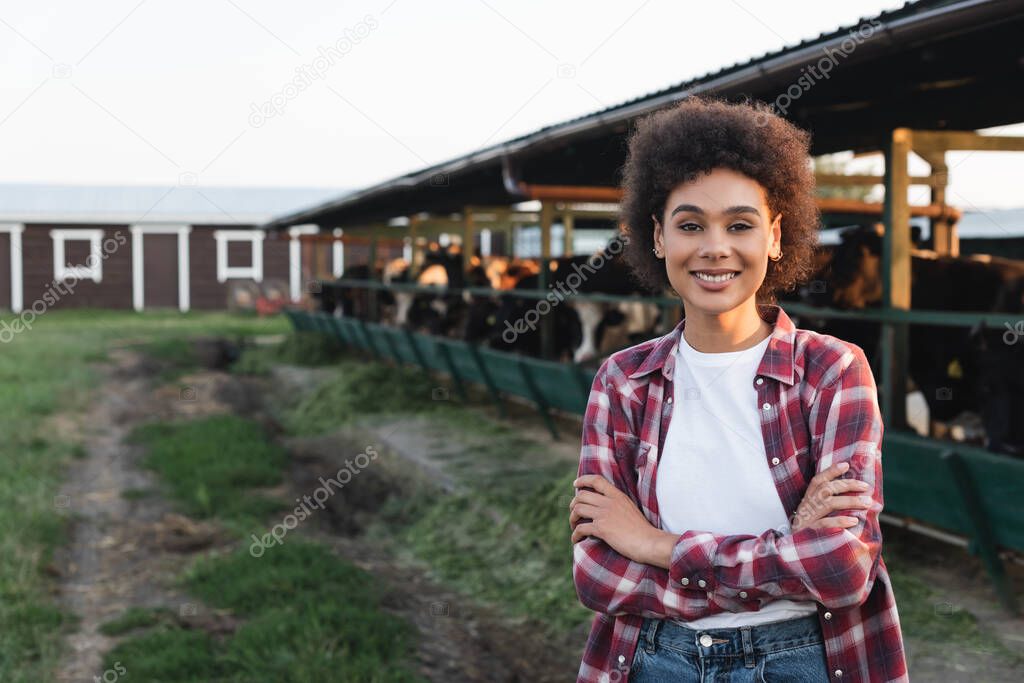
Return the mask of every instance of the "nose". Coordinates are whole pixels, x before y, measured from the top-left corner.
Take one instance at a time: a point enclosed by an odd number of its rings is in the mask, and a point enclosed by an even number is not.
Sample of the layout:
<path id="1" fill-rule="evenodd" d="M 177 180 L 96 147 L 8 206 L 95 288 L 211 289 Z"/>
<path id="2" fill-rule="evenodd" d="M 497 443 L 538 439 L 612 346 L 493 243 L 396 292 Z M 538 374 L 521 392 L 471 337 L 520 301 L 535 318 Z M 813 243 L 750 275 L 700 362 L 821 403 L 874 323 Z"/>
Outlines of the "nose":
<path id="1" fill-rule="evenodd" d="M 704 231 L 698 253 L 701 258 L 716 259 L 722 258 L 728 256 L 729 252 L 729 248 L 724 229 L 712 228 Z"/>

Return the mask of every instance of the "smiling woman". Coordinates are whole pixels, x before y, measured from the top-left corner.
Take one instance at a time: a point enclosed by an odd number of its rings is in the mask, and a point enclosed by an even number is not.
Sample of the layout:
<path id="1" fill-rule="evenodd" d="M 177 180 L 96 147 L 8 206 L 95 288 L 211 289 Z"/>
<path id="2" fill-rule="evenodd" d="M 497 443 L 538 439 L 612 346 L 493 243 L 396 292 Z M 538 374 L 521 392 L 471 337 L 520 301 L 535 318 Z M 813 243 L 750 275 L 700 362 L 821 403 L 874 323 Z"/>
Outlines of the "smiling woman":
<path id="1" fill-rule="evenodd" d="M 808 276 L 816 241 L 817 218 L 808 134 L 773 113 L 768 106 L 690 98 L 638 121 L 624 172 L 623 221 L 630 235 L 624 256 L 638 277 L 655 290 L 670 285 L 683 301 L 684 317 L 668 334 L 619 351 L 605 360 L 594 378 L 584 418 L 577 493 L 570 506 L 576 592 L 582 603 L 596 613 L 577 682 L 715 681 L 902 682 L 908 680 L 900 625 L 888 572 L 881 557 L 882 427 L 875 382 L 862 348 L 831 336 L 797 328 L 775 300 L 776 291 L 792 288 Z"/>

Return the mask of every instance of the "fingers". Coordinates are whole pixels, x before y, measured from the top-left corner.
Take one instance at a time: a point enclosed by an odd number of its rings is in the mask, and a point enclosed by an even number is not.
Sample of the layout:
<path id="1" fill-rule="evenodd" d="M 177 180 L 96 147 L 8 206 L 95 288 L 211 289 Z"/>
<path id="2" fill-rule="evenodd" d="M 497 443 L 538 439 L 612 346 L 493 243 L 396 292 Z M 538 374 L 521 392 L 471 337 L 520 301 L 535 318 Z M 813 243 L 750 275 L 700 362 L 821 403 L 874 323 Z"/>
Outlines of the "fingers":
<path id="1" fill-rule="evenodd" d="M 577 526 L 573 531 L 571 538 L 571 543 L 574 544 L 593 534 L 593 525 L 590 523 L 584 523 Z"/>
<path id="2" fill-rule="evenodd" d="M 848 492 L 866 492 L 871 490 L 872 486 L 866 482 L 855 479 L 839 479 L 828 482 L 825 486 L 832 495 Z"/>
<path id="3" fill-rule="evenodd" d="M 592 520 L 596 518 L 595 515 L 599 512 L 599 508 L 595 506 L 587 504 L 579 503 L 571 509 L 570 518 L 570 525 L 574 525 L 578 521 L 584 518 Z"/>
<path id="4" fill-rule="evenodd" d="M 589 475 L 583 475 L 579 477 L 572 483 L 575 488 L 589 487 L 600 493 L 608 493 L 610 489 L 619 490 L 607 479 L 600 475 L 591 474 Z"/>
<path id="5" fill-rule="evenodd" d="M 817 473 L 812 479 L 810 483 L 811 486 L 820 486 L 842 474 L 848 470 L 849 466 L 848 462 L 839 462 L 832 465 L 821 472 Z"/>
<path id="6" fill-rule="evenodd" d="M 857 525 L 859 521 L 857 518 L 849 516 L 839 516 L 835 517 L 826 517 L 807 525 L 810 528 L 817 528 L 821 529 L 830 528 L 849 528 Z"/>
<path id="7" fill-rule="evenodd" d="M 826 502 L 831 511 L 856 508 L 868 509 L 873 505 L 873 499 L 869 496 L 833 496 Z"/>

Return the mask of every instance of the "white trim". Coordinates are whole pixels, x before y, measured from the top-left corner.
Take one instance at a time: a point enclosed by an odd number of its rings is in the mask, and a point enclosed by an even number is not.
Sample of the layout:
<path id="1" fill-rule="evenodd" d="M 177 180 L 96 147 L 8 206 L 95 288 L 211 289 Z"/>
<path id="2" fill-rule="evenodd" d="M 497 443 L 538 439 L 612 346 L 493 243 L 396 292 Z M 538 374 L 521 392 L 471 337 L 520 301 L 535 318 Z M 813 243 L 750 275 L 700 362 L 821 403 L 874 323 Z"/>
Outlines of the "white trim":
<path id="1" fill-rule="evenodd" d="M 336 239 L 333 243 L 332 273 L 335 278 L 342 278 L 344 271 L 344 244 L 340 239 Z M 340 238 L 343 234 L 343 229 L 339 228 L 335 228 L 333 234 L 335 238 Z"/>
<path id="2" fill-rule="evenodd" d="M 80 280 L 90 279 L 98 283 L 102 281 L 102 263 L 103 259 L 101 243 L 104 236 L 104 229 L 51 229 L 50 234 L 53 241 L 54 275 L 54 280 L 62 281 L 70 277 Z M 90 267 L 81 265 L 65 266 L 65 244 L 67 240 L 90 241 L 90 255 L 86 258 L 92 260 L 94 265 Z"/>
<path id="3" fill-rule="evenodd" d="M 263 278 L 263 261 L 262 246 L 265 235 L 264 230 L 215 230 L 213 234 L 217 244 L 217 280 L 222 283 L 230 279 L 251 279 L 257 282 L 261 282 Z M 232 267 L 228 266 L 227 249 L 227 243 L 233 241 L 250 241 L 252 249 L 252 265 L 243 267 Z"/>
<path id="4" fill-rule="evenodd" d="M 302 297 L 301 272 L 301 243 L 298 236 L 303 235 L 315 234 L 319 232 L 319 226 L 315 224 L 306 224 L 292 227 L 288 229 L 289 239 L 289 283 L 292 302 L 300 302 Z"/>
<path id="5" fill-rule="evenodd" d="M 23 267 L 22 234 L 25 228 L 23 224 L 0 224 L 0 233 L 9 233 L 10 262 L 11 283 L 10 290 L 10 305 L 12 313 L 21 313 L 23 306 Z"/>
<path id="6" fill-rule="evenodd" d="M 145 308 L 144 289 L 145 284 L 143 236 L 147 234 L 176 234 L 178 250 L 178 307 L 181 312 L 187 312 L 190 307 L 190 278 L 188 253 L 189 245 L 189 237 L 192 227 L 188 225 L 145 225 L 137 224 L 130 227 L 132 235 L 132 279 L 133 307 L 137 312 Z"/>

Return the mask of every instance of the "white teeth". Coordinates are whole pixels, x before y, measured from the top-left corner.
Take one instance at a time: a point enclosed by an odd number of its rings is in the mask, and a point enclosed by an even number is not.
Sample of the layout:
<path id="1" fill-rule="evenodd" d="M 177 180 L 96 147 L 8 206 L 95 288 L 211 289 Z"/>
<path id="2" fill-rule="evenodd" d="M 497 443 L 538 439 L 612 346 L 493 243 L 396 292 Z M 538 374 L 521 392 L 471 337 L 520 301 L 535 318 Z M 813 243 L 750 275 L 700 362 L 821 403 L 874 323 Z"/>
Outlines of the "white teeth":
<path id="1" fill-rule="evenodd" d="M 723 282 L 731 279 L 737 275 L 735 272 L 721 275 L 711 275 L 700 272 L 696 272 L 695 275 L 700 279 L 711 282 Z"/>

